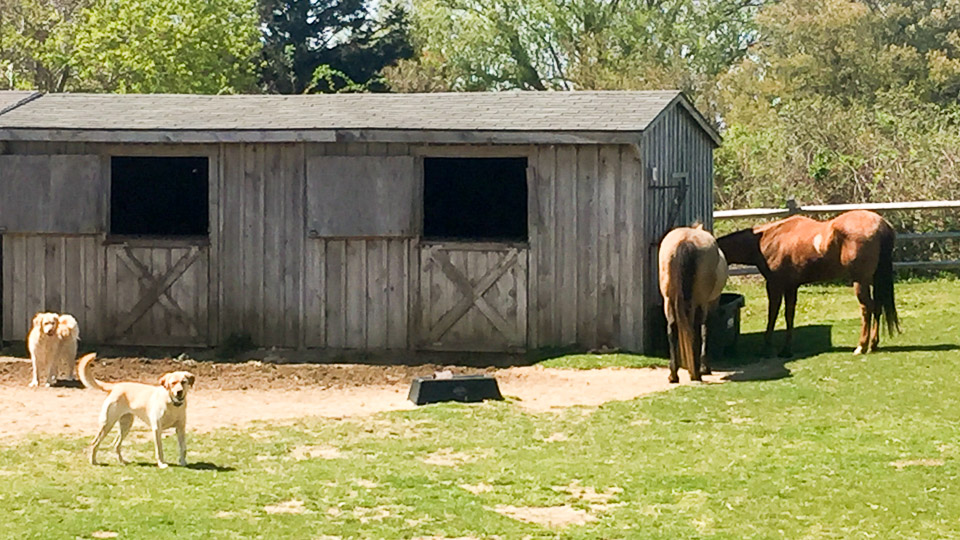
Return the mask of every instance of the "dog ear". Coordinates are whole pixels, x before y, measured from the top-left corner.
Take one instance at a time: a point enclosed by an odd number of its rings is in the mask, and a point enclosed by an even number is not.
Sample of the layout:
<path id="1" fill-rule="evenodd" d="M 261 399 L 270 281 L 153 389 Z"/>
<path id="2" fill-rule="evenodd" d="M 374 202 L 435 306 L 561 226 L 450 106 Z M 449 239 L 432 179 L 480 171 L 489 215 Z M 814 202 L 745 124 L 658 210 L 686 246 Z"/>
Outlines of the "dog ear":
<path id="1" fill-rule="evenodd" d="M 195 375 L 189 372 L 185 372 L 184 379 L 188 384 L 192 389 L 196 379 Z"/>
<path id="2" fill-rule="evenodd" d="M 170 387 L 170 379 L 171 373 L 165 373 L 165 374 L 161 376 L 159 380 L 159 384 L 165 388 L 169 389 Z"/>
<path id="3" fill-rule="evenodd" d="M 42 322 L 43 312 L 40 312 L 36 313 L 32 321 L 32 327 L 36 327 L 40 325 Z"/>

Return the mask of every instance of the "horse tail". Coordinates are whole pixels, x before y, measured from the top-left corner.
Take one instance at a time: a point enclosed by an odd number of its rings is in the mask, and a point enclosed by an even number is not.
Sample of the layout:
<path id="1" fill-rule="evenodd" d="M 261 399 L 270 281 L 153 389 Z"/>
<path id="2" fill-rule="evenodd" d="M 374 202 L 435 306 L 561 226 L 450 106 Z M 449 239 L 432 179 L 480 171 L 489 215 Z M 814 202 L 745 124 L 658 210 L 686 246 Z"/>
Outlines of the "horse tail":
<path id="1" fill-rule="evenodd" d="M 695 246 L 688 242 L 682 242 L 677 245 L 674 256 L 674 264 L 670 265 L 671 281 L 674 285 L 671 289 L 671 296 L 670 301 L 677 327 L 678 350 L 681 366 L 687 369 L 690 374 L 694 374 L 694 348 L 693 307 L 693 290 L 696 274 L 699 254 Z"/>
<path id="2" fill-rule="evenodd" d="M 877 314 L 881 312 L 886 321 L 888 331 L 891 335 L 895 332 L 901 332 L 898 316 L 895 304 L 894 287 L 893 252 L 895 237 L 895 231 L 884 219 L 881 223 L 880 234 L 880 250 L 878 264 L 873 278 L 874 298 L 877 305 Z"/>

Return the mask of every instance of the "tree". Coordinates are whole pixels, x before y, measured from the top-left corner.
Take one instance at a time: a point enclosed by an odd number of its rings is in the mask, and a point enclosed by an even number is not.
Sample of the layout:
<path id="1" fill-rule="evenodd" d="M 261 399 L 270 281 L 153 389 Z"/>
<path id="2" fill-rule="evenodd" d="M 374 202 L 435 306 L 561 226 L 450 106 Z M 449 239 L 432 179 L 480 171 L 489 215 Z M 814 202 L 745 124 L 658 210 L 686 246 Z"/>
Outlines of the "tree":
<path id="1" fill-rule="evenodd" d="M 717 156 L 717 199 L 723 206 L 748 206 L 780 203 L 788 195 L 806 202 L 846 202 L 953 197 L 960 196 L 960 106 L 960 3 L 953 0 L 851 2 L 847 0 L 786 0 L 767 6 L 758 16 L 759 42 L 721 80 L 725 141 Z"/>
<path id="2" fill-rule="evenodd" d="M 24 88 L 55 92 L 65 90 L 71 75 L 70 60 L 76 16 L 88 4 L 90 0 L 0 0 L 0 74 L 2 78 L 0 88 Z"/>
<path id="3" fill-rule="evenodd" d="M 256 62 L 260 48 L 258 24 L 254 0 L 0 0 L 0 66 L 8 72 L 7 86 L 51 91 L 223 93 L 248 91 L 256 88 Z"/>
<path id="4" fill-rule="evenodd" d="M 406 12 L 398 5 L 385 7 L 380 10 L 381 16 L 377 19 L 367 7 L 365 0 L 260 0 L 260 10 L 263 23 L 263 65 L 260 74 L 261 84 L 266 91 L 287 93 L 354 91 L 361 90 L 382 91 L 386 89 L 380 77 L 381 71 L 401 59 L 409 58 L 413 52 L 409 39 Z"/>
<path id="5" fill-rule="evenodd" d="M 260 48 L 255 0 L 97 0 L 92 6 L 85 10 L 77 29 L 72 60 L 76 74 L 73 87 L 81 90 L 128 92 L 229 93 L 252 91 L 256 86 L 256 62 Z"/>
<path id="6" fill-rule="evenodd" d="M 529 0 L 521 3 L 510 0 L 414 0 L 415 40 L 422 58 L 442 60 L 449 72 L 449 87 L 459 90 L 526 89 L 531 90 L 681 88 L 710 103 L 714 78 L 743 56 L 755 37 L 753 18 L 763 0 L 719 0 L 708 2 L 693 0 Z M 403 79 L 414 80 L 407 65 Z M 434 69 L 428 62 L 424 69 Z"/>

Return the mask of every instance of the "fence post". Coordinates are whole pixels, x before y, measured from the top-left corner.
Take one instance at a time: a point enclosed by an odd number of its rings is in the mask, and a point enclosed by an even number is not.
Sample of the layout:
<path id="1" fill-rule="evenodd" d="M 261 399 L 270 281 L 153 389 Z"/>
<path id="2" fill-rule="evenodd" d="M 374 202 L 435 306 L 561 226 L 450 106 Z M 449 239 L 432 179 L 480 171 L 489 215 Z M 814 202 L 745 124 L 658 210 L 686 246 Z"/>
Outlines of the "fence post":
<path id="1" fill-rule="evenodd" d="M 801 208 L 800 207 L 793 198 L 789 198 L 786 202 L 786 206 L 789 213 L 789 215 L 793 215 L 797 214 L 801 212 Z"/>

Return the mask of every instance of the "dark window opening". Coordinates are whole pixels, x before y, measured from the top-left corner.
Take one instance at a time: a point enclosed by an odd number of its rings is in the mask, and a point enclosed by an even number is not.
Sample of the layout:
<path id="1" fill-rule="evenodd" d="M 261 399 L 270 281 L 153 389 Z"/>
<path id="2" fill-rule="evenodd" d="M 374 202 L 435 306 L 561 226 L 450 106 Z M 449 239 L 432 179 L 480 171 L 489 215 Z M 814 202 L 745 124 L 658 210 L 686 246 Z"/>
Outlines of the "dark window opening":
<path id="1" fill-rule="evenodd" d="M 209 228 L 208 195 L 209 170 L 207 157 L 112 157 L 111 165 L 110 233 L 116 235 L 177 236 L 207 236 Z"/>
<path id="2" fill-rule="evenodd" d="M 424 163 L 424 237 L 430 239 L 450 239 L 480 241 L 507 241 L 526 242 L 528 238 L 526 158 L 425 158 Z"/>

